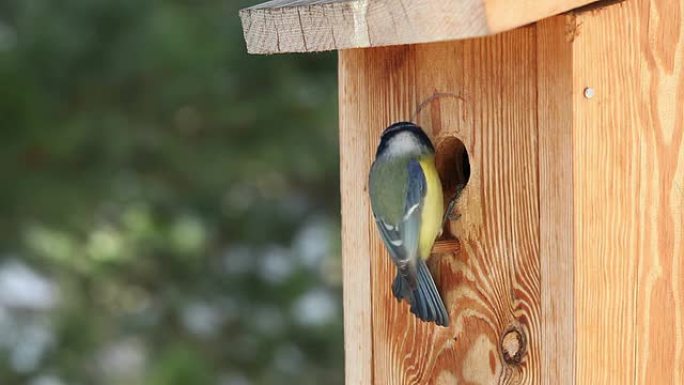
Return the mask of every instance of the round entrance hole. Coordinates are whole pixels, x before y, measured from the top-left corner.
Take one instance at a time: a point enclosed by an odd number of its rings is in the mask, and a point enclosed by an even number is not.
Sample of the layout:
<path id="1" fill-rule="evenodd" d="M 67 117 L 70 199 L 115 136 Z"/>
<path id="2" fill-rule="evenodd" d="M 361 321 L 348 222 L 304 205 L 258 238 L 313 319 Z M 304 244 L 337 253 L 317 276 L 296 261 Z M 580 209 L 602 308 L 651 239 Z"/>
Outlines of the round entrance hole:
<path id="1" fill-rule="evenodd" d="M 436 151 L 436 165 L 442 184 L 445 200 L 448 202 L 459 196 L 469 181 L 471 171 L 469 157 L 467 150 L 463 142 L 455 136 L 450 136 L 441 139 L 437 142 Z"/>

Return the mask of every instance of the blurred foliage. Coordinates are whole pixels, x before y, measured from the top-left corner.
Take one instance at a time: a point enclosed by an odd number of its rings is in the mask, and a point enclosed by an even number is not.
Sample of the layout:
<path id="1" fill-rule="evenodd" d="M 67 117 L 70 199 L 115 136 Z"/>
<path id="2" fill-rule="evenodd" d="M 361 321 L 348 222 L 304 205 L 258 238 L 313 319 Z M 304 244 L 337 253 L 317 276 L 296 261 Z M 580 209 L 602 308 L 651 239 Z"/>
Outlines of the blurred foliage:
<path id="1" fill-rule="evenodd" d="M 339 208 L 335 65 L 334 55 L 247 56 L 237 10 L 255 1 L 162 0 L 3 0 L 0 7 L 0 264 L 24 275 L 33 285 L 14 284 L 29 299 L 0 302 L 0 383 L 42 385 L 70 384 L 229 385 L 264 384 L 342 384 L 342 337 L 339 271 Z"/>

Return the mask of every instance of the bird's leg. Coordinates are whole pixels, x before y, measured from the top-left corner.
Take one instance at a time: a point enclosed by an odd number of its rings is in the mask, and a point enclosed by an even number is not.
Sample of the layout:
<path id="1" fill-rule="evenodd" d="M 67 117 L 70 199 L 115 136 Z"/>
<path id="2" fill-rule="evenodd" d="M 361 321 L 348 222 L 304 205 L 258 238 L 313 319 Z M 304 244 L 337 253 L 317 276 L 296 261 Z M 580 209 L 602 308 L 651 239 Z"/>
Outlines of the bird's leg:
<path id="1" fill-rule="evenodd" d="M 445 211 L 443 216 L 442 227 L 443 228 L 444 228 L 448 221 L 455 220 L 454 215 L 453 210 L 458 199 L 454 198 L 450 200 L 446 210 Z"/>
<path id="2" fill-rule="evenodd" d="M 461 213 L 453 212 L 457 202 L 465 186 L 459 186 L 456 191 L 456 192 L 451 199 L 448 204 L 443 216 L 442 229 L 448 221 L 455 221 L 461 218 Z"/>

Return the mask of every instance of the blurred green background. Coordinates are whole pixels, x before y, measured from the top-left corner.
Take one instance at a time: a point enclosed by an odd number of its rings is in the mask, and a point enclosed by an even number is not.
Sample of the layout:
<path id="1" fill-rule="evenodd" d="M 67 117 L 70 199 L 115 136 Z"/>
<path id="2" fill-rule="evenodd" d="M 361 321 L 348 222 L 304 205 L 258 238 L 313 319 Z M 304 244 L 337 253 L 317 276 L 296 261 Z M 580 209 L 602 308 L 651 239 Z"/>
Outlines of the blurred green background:
<path id="1" fill-rule="evenodd" d="M 66 385 L 117 384 L 174 385 L 343 384 L 335 55 L 247 56 L 237 9 L 259 1 L 173 0 L 1 0 L 0 5 L 0 385 Z"/>

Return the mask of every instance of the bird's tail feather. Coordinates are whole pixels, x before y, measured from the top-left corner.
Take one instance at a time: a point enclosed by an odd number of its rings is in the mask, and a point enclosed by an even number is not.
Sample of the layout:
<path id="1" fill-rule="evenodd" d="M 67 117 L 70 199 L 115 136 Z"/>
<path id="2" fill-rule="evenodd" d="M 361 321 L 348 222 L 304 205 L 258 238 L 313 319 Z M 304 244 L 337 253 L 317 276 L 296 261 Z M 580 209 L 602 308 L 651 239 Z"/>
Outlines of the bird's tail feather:
<path id="1" fill-rule="evenodd" d="M 393 283 L 392 288 L 393 293 L 395 297 L 399 300 L 406 299 L 410 303 L 414 303 L 413 296 L 413 290 L 411 290 L 407 277 L 403 276 L 398 270 L 397 274 Z"/>
<path id="2" fill-rule="evenodd" d="M 412 290 L 406 277 L 398 273 L 393 283 L 392 288 L 393 294 L 399 299 L 405 299 L 410 303 L 411 310 L 419 319 L 429 322 L 434 322 L 438 325 L 443 326 L 448 326 L 449 318 L 446 308 L 442 300 L 427 266 L 424 260 L 418 258 L 416 273 L 416 288 Z"/>

